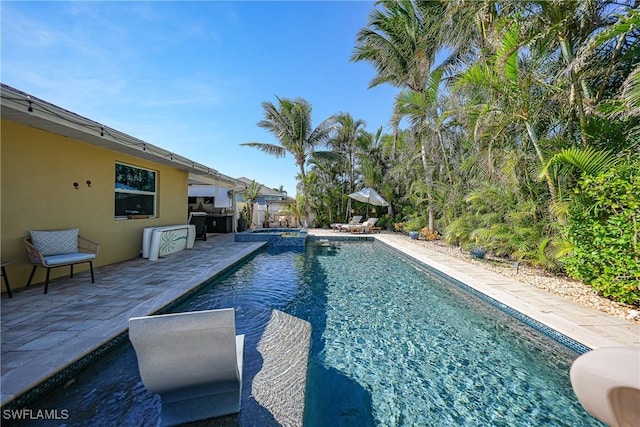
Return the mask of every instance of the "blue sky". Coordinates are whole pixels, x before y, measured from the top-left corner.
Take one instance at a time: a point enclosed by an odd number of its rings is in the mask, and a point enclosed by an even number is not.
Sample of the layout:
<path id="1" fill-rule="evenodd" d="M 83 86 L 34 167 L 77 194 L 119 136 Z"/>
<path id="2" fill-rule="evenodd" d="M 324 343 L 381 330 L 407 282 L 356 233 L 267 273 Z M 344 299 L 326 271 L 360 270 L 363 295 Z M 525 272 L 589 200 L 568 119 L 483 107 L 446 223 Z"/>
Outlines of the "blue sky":
<path id="1" fill-rule="evenodd" d="M 291 156 L 279 159 L 240 144 L 251 141 L 277 143 L 271 135 L 255 124 L 263 118 L 262 102 L 269 101 L 277 105 L 277 97 L 302 97 L 311 103 L 314 126 L 335 113 L 345 112 L 365 121 L 371 133 L 381 126 L 387 127 L 397 89 L 387 86 L 367 89 L 375 70 L 367 63 L 351 63 L 349 59 L 354 49 L 356 32 L 366 25 L 373 1 L 276 2 L 23 2 L 1 1 L 1 79 L 4 83 L 130 135 L 189 158 L 233 177 L 247 176 L 270 187 L 283 187 L 294 196 L 297 169 Z"/>

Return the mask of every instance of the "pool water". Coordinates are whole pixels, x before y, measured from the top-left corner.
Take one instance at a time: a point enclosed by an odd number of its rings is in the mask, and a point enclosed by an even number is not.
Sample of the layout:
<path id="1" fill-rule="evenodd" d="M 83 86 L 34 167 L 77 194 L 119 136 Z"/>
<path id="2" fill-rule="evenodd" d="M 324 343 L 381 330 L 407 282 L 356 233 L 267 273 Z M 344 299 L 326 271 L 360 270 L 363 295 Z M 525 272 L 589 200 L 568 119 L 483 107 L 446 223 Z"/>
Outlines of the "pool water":
<path id="1" fill-rule="evenodd" d="M 307 384 L 304 426 L 602 426 L 583 410 L 572 392 L 568 369 L 578 354 L 463 291 L 456 286 L 431 276 L 381 244 L 373 242 L 340 242 L 337 248 L 308 244 L 306 252 L 274 250 L 261 252 L 239 267 L 202 288 L 193 298 L 170 309 L 177 312 L 227 307 L 235 307 L 237 333 L 246 333 L 245 381 L 250 380 L 260 368 L 260 358 L 255 347 L 273 308 L 309 321 L 313 329 Z M 70 418 L 65 425 L 156 425 L 160 400 L 146 391 L 140 382 L 133 348 L 127 342 L 70 381 L 67 387 L 51 393 L 31 407 L 69 409 Z M 242 409 L 236 425 L 265 426 L 278 424 L 250 396 L 250 387 L 244 387 Z"/>

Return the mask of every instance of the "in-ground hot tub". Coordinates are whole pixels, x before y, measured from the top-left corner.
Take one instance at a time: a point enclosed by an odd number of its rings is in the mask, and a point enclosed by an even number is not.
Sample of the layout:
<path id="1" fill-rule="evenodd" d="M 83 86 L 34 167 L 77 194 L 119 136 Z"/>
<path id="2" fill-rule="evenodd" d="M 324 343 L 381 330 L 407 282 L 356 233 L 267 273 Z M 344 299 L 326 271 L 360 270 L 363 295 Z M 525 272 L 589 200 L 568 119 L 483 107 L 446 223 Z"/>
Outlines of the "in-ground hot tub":
<path id="1" fill-rule="evenodd" d="M 305 248 L 307 237 L 307 229 L 277 228 L 265 228 L 263 229 L 254 229 L 235 234 L 235 242 L 258 242 L 267 241 L 269 247 L 284 247 Z"/>

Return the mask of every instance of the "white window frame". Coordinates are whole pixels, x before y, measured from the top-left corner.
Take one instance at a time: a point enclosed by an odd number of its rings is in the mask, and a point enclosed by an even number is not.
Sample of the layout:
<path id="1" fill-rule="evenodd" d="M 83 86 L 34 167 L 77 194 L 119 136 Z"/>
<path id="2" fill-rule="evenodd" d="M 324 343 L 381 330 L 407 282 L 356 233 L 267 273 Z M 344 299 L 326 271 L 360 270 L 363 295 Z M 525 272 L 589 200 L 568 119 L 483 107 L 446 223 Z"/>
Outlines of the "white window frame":
<path id="1" fill-rule="evenodd" d="M 114 169 L 115 174 L 117 174 L 117 166 L 120 165 L 153 173 L 154 177 L 154 191 L 149 191 L 115 188 L 116 181 L 116 177 L 114 174 L 114 215 L 115 219 L 130 219 L 134 215 L 115 215 L 115 206 L 116 200 L 115 198 L 117 193 L 131 194 L 148 195 L 153 196 L 153 214 L 143 214 L 148 216 L 148 218 L 157 218 L 157 205 L 158 171 L 151 169 L 122 162 L 115 162 Z"/>

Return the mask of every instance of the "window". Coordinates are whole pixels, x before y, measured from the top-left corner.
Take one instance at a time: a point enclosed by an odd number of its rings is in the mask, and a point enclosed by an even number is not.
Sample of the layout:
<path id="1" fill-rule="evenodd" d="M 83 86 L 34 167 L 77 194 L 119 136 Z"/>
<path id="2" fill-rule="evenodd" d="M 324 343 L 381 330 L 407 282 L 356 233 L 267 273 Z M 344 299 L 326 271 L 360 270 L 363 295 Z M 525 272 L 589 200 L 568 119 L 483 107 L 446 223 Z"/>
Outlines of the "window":
<path id="1" fill-rule="evenodd" d="M 123 164 L 115 163 L 115 218 L 125 218 L 138 215 L 152 217 L 156 217 L 156 172 L 151 170 L 141 168 Z"/>

